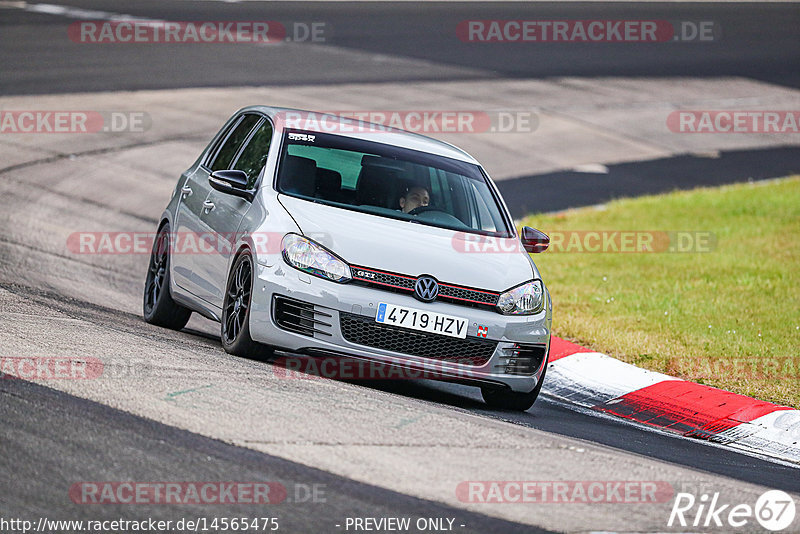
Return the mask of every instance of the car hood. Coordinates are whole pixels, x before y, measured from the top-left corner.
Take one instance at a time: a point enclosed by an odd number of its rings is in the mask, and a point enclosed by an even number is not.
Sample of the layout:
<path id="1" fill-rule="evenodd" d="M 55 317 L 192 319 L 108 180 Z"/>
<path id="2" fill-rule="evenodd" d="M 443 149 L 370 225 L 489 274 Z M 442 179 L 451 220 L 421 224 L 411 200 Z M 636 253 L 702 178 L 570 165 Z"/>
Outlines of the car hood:
<path id="1" fill-rule="evenodd" d="M 297 223 L 303 234 L 328 248 L 350 264 L 415 276 L 427 273 L 440 281 L 488 290 L 503 291 L 538 276 L 533 263 L 521 249 L 518 239 L 487 238 L 446 229 L 412 223 L 320 204 L 280 194 L 280 201 Z M 481 246 L 465 242 L 464 238 L 485 240 Z"/>

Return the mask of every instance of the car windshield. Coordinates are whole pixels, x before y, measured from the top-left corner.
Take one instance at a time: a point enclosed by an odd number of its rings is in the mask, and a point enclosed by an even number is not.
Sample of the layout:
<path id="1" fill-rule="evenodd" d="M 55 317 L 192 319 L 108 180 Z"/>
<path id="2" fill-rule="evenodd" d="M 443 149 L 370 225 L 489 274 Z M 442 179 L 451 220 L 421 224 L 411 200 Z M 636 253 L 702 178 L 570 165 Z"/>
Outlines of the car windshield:
<path id="1" fill-rule="evenodd" d="M 338 135 L 291 130 L 285 133 L 277 184 L 278 192 L 333 206 L 390 218 L 467 232 L 511 238 L 513 233 L 485 176 L 477 165 L 427 153 Z"/>

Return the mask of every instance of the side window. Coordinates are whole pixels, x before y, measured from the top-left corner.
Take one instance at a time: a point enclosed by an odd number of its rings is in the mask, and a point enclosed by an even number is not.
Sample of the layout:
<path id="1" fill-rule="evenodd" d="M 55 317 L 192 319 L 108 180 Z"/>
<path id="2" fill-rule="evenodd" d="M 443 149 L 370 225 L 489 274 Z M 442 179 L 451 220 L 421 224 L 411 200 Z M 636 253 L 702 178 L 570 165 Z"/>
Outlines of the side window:
<path id="1" fill-rule="evenodd" d="M 239 156 L 233 168 L 237 170 L 241 170 L 248 174 L 248 189 L 252 189 L 266 161 L 272 137 L 273 131 L 271 123 L 266 119 L 256 130 Z"/>
<path id="2" fill-rule="evenodd" d="M 261 118 L 257 115 L 246 115 L 234 129 L 225 141 L 218 152 L 213 162 L 209 163 L 212 171 L 223 170 L 229 169 L 234 157 L 252 129 Z"/>

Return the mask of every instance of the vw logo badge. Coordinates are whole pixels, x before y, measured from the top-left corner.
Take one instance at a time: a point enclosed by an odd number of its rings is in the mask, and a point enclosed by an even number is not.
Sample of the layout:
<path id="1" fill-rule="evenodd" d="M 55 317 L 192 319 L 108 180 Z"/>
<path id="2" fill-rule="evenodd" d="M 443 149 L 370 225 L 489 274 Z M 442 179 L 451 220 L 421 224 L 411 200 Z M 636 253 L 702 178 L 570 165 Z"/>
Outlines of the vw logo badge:
<path id="1" fill-rule="evenodd" d="M 439 286 L 436 280 L 432 276 L 424 275 L 418 278 L 415 284 L 414 291 L 415 297 L 424 302 L 431 302 L 435 300 L 439 292 Z"/>

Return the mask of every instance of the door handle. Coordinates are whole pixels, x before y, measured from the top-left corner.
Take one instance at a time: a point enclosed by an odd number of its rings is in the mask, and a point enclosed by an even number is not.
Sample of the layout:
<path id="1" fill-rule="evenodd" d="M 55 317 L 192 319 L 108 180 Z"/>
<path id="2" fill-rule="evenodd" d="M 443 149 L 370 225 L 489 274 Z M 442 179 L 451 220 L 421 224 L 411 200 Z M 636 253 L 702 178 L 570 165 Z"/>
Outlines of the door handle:
<path id="1" fill-rule="evenodd" d="M 181 192 L 186 195 L 188 196 L 192 194 L 192 190 L 188 185 L 184 185 L 181 189 Z"/>
<path id="2" fill-rule="evenodd" d="M 215 209 L 215 205 L 212 201 L 208 200 L 207 200 L 203 202 L 203 208 L 206 210 L 211 211 Z"/>

